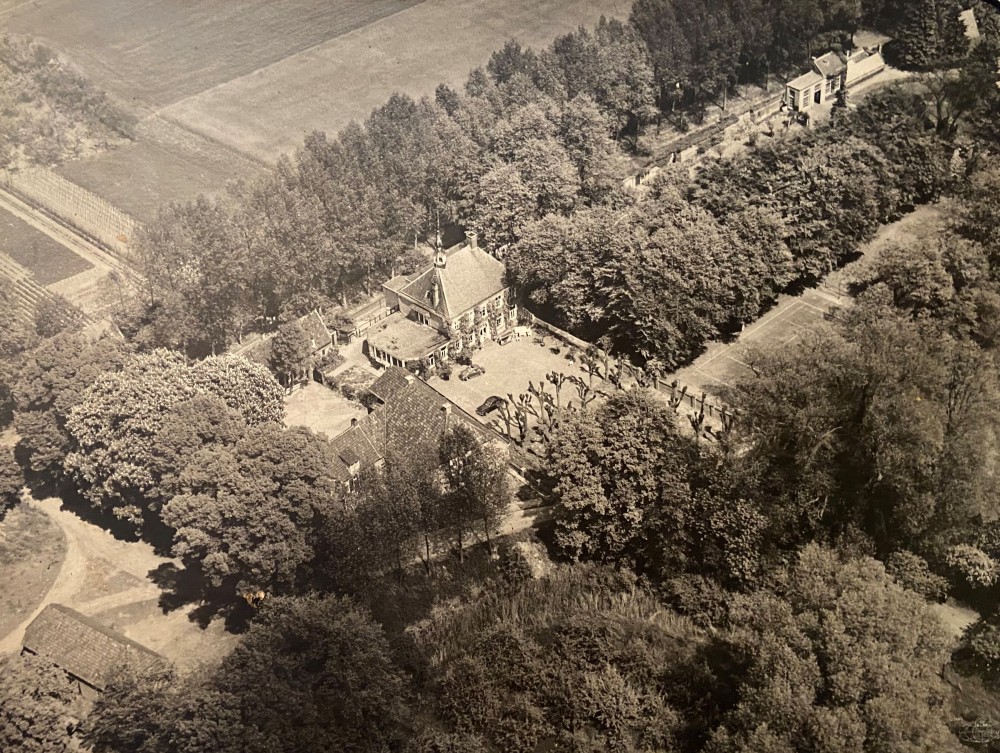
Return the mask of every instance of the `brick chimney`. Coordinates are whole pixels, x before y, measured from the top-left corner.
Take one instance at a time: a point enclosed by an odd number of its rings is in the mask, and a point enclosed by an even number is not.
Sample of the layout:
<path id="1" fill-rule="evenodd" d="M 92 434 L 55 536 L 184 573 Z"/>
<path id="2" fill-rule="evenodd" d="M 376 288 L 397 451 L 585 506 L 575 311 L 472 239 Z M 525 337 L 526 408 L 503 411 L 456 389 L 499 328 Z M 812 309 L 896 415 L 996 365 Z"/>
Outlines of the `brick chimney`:
<path id="1" fill-rule="evenodd" d="M 478 234 L 473 231 L 467 231 L 466 234 L 467 243 L 471 248 L 476 249 L 478 248 Z"/>

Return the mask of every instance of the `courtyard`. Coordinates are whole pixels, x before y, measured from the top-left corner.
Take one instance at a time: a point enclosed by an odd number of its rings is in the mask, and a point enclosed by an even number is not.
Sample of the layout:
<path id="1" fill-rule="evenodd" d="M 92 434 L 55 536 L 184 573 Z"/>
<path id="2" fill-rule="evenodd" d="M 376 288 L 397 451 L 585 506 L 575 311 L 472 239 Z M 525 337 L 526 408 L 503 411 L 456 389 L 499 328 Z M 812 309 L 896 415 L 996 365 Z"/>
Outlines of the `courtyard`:
<path id="1" fill-rule="evenodd" d="M 303 426 L 332 439 L 350 427 L 352 418 L 361 418 L 367 413 L 361 405 L 349 400 L 339 393 L 316 382 L 311 381 L 285 399 L 286 426 Z"/>
<path id="2" fill-rule="evenodd" d="M 465 367 L 455 363 L 449 381 L 433 375 L 429 380 L 429 384 L 466 411 L 474 415 L 476 410 L 488 397 L 496 395 L 506 399 L 508 394 L 518 395 L 528 391 L 529 383 L 543 384 L 549 393 L 553 392 L 553 385 L 546 381 L 546 375 L 552 371 L 589 379 L 578 362 L 570 362 L 566 357 L 571 350 L 568 346 L 550 335 L 545 335 L 545 345 L 536 344 L 531 336 L 502 345 L 490 341 L 472 356 L 472 362 L 484 368 L 485 374 L 463 382 L 458 377 Z M 496 410 L 483 417 L 476 416 L 481 421 L 497 428 L 502 434 L 506 434 L 506 426 Z M 579 402 L 576 388 L 569 383 L 562 387 L 561 400 L 564 406 L 571 400 L 575 403 Z M 594 389 L 603 389 L 602 379 L 594 376 Z M 559 347 L 559 353 L 551 352 L 554 347 Z"/>

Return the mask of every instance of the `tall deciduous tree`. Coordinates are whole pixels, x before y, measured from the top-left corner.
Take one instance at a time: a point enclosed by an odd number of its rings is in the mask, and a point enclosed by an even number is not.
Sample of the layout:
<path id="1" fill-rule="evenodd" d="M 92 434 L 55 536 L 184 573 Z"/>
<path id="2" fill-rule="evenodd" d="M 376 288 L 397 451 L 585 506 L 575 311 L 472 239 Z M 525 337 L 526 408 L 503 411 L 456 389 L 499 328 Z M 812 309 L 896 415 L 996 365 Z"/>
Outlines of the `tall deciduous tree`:
<path id="1" fill-rule="evenodd" d="M 235 410 L 245 410 L 244 418 L 250 424 L 282 416 L 280 391 L 264 367 L 230 356 L 213 359 L 189 367 L 182 356 L 174 352 L 160 350 L 130 358 L 119 371 L 99 377 L 70 411 L 65 426 L 75 446 L 64 460 L 65 470 L 87 499 L 98 508 L 138 526 L 150 514 L 155 519 L 160 503 L 156 490 L 154 446 L 157 434 L 170 411 L 178 404 L 199 395 L 215 394 Z"/>
<path id="2" fill-rule="evenodd" d="M 114 372 L 121 368 L 132 348 L 115 337 L 104 337 L 93 343 L 77 335 L 63 333 L 42 343 L 27 356 L 15 387 L 16 407 L 17 411 L 15 424 L 19 435 L 19 449 L 26 458 L 28 470 L 48 481 L 56 481 L 62 478 L 64 457 L 74 449 L 74 441 L 66 426 L 71 409 L 81 401 L 87 390 L 102 374 Z"/>
<path id="3" fill-rule="evenodd" d="M 118 753 L 124 750 L 140 750 L 152 753 L 310 753 L 321 750 L 379 753 L 400 746 L 409 716 L 401 671 L 394 665 L 385 635 L 368 614 L 344 599 L 312 596 L 298 599 L 278 598 L 267 600 L 245 637 L 218 668 L 180 678 L 169 675 L 149 677 L 122 676 L 107 689 L 88 718 L 85 738 L 96 753 Z"/>
<path id="4" fill-rule="evenodd" d="M 546 462 L 540 473 L 543 484 L 556 498 L 556 541 L 571 556 L 599 560 L 613 560 L 632 557 L 642 534 L 644 516 L 671 485 L 685 483 L 688 463 L 693 452 L 691 443 L 679 434 L 671 415 L 664 406 L 639 390 L 617 393 L 596 410 L 562 413 L 546 448 Z"/>
<path id="5" fill-rule="evenodd" d="M 181 493 L 168 500 L 162 511 L 163 522 L 176 530 L 173 551 L 187 567 L 203 579 L 206 590 L 231 598 L 240 592 L 263 590 L 271 595 L 304 592 L 315 586 L 315 567 L 326 518 L 334 514 L 334 481 L 330 473 L 335 460 L 327 440 L 304 429 L 285 429 L 272 423 L 251 428 L 231 449 L 217 445 L 204 448 L 192 458 L 180 478 Z"/>
<path id="6" fill-rule="evenodd" d="M 446 525 L 453 526 L 458 530 L 458 545 L 460 556 L 463 548 L 462 531 L 478 529 L 484 535 L 488 548 L 492 549 L 492 541 L 510 507 L 512 496 L 508 472 L 506 447 L 502 444 L 485 441 L 466 426 L 457 425 L 442 437 L 440 448 L 440 462 L 447 482 L 445 507 L 448 511 Z"/>
<path id="7" fill-rule="evenodd" d="M 723 642 L 738 669 L 731 677 L 740 702 L 727 712 L 705 747 L 706 752 L 821 750 L 865 750 L 872 746 L 890 753 L 919 750 L 955 753 L 965 749 L 947 726 L 940 709 L 950 692 L 939 674 L 950 655 L 950 641 L 940 621 L 918 595 L 899 587 L 874 559 L 842 561 L 834 551 L 809 544 L 792 565 L 776 575 L 772 590 L 732 598 Z"/>
<path id="8" fill-rule="evenodd" d="M 78 727 L 84 713 L 78 694 L 66 673 L 43 659 L 30 655 L 0 657 L 0 749 L 22 753 L 68 753 L 79 748 L 70 737 Z"/>
<path id="9" fill-rule="evenodd" d="M 22 470 L 16 459 L 13 448 L 4 447 L 0 449 L 0 522 L 7 512 L 19 503 L 21 490 L 24 485 L 24 479 Z"/>

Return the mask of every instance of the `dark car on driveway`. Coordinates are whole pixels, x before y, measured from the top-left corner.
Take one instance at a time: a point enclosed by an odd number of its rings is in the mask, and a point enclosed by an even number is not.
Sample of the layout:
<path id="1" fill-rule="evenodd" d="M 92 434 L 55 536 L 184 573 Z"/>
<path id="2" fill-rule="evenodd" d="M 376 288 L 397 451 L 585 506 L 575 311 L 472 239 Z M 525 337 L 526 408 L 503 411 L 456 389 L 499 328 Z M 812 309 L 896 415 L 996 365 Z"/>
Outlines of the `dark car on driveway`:
<path id="1" fill-rule="evenodd" d="M 507 404 L 507 400 L 501 397 L 494 395 L 486 399 L 476 410 L 477 414 L 480 416 L 485 416 L 492 411 L 498 409 Z"/>
<path id="2" fill-rule="evenodd" d="M 485 373 L 485 369 L 479 365 L 473 364 L 462 371 L 459 375 L 460 381 L 466 381 L 479 376 Z"/>

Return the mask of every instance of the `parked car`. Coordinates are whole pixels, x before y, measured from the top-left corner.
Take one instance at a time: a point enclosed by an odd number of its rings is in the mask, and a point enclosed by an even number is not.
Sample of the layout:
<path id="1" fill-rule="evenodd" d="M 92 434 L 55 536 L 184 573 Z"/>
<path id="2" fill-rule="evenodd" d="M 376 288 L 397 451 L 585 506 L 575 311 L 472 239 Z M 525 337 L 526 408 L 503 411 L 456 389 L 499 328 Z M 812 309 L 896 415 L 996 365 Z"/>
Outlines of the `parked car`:
<path id="1" fill-rule="evenodd" d="M 477 414 L 480 416 L 485 416 L 492 411 L 499 409 L 507 404 L 507 400 L 499 396 L 494 395 L 487 398 L 476 410 Z"/>
<path id="2" fill-rule="evenodd" d="M 485 369 L 479 365 L 473 364 L 461 372 L 459 376 L 461 381 L 467 381 L 473 378 L 480 376 L 485 373 Z"/>

